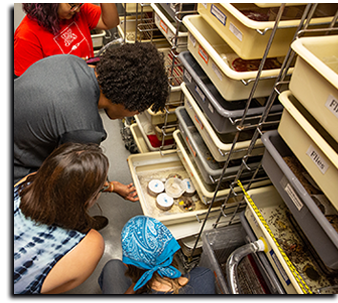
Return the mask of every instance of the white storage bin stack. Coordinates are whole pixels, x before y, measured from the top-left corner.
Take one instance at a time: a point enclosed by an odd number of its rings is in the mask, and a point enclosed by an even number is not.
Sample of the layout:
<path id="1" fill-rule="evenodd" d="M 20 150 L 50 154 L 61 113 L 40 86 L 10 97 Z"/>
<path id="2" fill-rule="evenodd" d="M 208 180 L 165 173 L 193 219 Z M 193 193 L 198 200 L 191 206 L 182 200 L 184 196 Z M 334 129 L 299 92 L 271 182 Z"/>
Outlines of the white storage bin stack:
<path id="1" fill-rule="evenodd" d="M 150 109 L 144 114 L 134 117 L 138 125 L 132 125 L 131 130 L 135 139 L 138 148 L 141 152 L 145 152 L 171 149 L 175 146 L 172 135 L 174 130 L 177 129 L 177 118 L 175 112 L 175 108 L 182 104 L 182 93 L 180 85 L 183 77 L 183 69 L 177 56 L 181 50 L 186 50 L 187 44 L 187 30 L 183 24 L 176 20 L 180 7 L 180 3 L 162 4 L 156 4 L 152 3 L 150 6 L 153 14 L 153 25 L 157 28 L 168 44 L 167 47 L 157 47 L 164 54 L 170 89 L 169 98 L 164 112 L 155 113 Z M 192 14 L 195 4 L 182 4 L 182 12 L 186 11 Z M 142 135 L 142 138 L 138 138 L 137 135 Z M 182 13 L 181 18 L 183 17 L 184 13 Z"/>
<path id="2" fill-rule="evenodd" d="M 206 150 L 212 160 L 221 164 L 231 152 L 231 159 L 235 160 L 244 156 L 251 139 L 237 142 L 232 151 L 232 140 L 226 145 L 221 137 L 234 126 L 223 123 L 228 117 L 224 110 L 224 102 L 238 105 L 249 97 L 253 81 L 256 77 L 260 59 L 263 55 L 270 34 L 261 35 L 259 31 L 264 32 L 265 28 L 272 29 L 279 7 L 259 7 L 253 4 L 208 4 L 198 4 L 199 15 L 185 16 L 182 23 L 188 28 L 188 52 L 182 52 L 179 56 L 184 66 L 184 81 L 181 85 L 185 100 L 184 107 L 176 109 L 180 124 L 180 130 L 174 136 L 187 170 L 195 175 L 194 181 L 200 183 L 199 188 L 206 187 L 209 176 L 199 156 Z M 308 264 L 296 261 L 301 276 L 305 279 L 305 287 L 299 285 L 299 279 L 286 263 L 277 247 L 269 245 L 270 260 L 283 283 L 284 290 L 289 293 L 313 292 L 320 288 L 335 285 L 336 281 L 338 261 L 338 239 L 337 232 L 315 203 L 308 202 L 304 188 L 297 192 L 293 190 L 298 184 L 294 186 L 295 177 L 283 170 L 277 171 L 274 157 L 276 153 L 266 150 L 263 159 L 263 167 L 278 191 L 282 190 L 288 194 L 290 200 L 284 201 L 286 197 L 277 193 L 273 186 L 253 189 L 260 208 L 270 207 L 267 202 L 260 204 L 261 192 L 276 198 L 277 203 L 284 206 L 285 214 L 291 214 L 291 227 L 285 222 L 285 228 L 298 231 L 302 236 L 297 244 L 312 248 L 303 251 Z M 254 97 L 258 99 L 270 96 L 281 63 L 289 48 L 305 6 L 288 6 L 273 42 Z M 337 139 L 326 144 L 315 135 L 312 142 L 302 154 L 306 157 L 313 157 L 318 166 L 327 164 L 330 168 L 322 184 L 318 181 L 322 176 L 315 177 L 308 173 L 317 182 L 319 187 L 335 200 L 332 204 L 338 204 L 337 193 L 337 169 Z M 298 136 L 295 128 L 291 127 L 292 123 L 288 118 L 296 114 L 287 99 L 289 91 L 280 95 L 279 100 L 285 108 L 278 131 L 290 139 L 291 144 L 299 145 L 304 141 L 305 133 Z M 327 126 L 331 128 L 331 137 L 337 135 L 337 112 L 337 87 L 334 75 L 324 72 L 330 79 L 330 85 L 334 87 L 322 102 L 331 113 L 331 118 L 323 117 Z M 323 4 L 311 22 L 312 26 L 330 22 L 332 18 L 324 16 L 328 10 L 330 16 L 336 12 L 335 3 L 332 7 Z M 328 42 L 323 60 L 337 73 L 337 47 L 333 47 L 332 42 Z M 307 71 L 299 77 L 310 86 L 307 90 L 305 83 L 296 84 L 298 89 L 305 91 L 318 102 L 318 98 L 312 91 L 322 91 L 322 85 L 319 89 L 307 80 L 312 75 Z M 260 231 L 262 226 L 257 227 L 258 217 L 253 208 L 247 207 L 246 216 L 251 225 L 256 224 L 256 237 L 268 237 L 271 241 L 271 236 Z M 279 133 L 275 130 L 265 134 L 261 140 L 257 140 L 253 155 L 258 155 L 269 147 L 267 135 Z M 299 64 L 298 60 L 296 66 L 289 69 L 290 74 L 296 73 L 291 79 L 290 90 L 292 91 L 293 82 L 298 76 Z M 216 197 L 228 194 L 227 190 L 221 188 Z M 315 109 L 318 105 L 313 101 L 314 115 L 324 115 Z M 338 206 L 331 207 L 323 202 L 330 214 Z M 320 142 L 320 149 L 308 151 L 315 146 L 315 142 Z M 317 50 L 322 50 L 322 42 L 317 41 Z M 290 145 L 286 151 L 297 154 Z M 325 147 L 325 158 L 318 153 Z M 287 250 L 290 244 L 284 244 L 283 250 Z M 303 201 L 294 208 L 295 201 Z M 305 97 L 305 101 L 310 105 L 309 98 Z M 232 173 L 232 167 L 228 166 L 229 172 Z M 190 168 L 186 164 L 190 158 Z M 248 16 L 257 19 L 251 21 Z M 304 245 L 302 237 L 307 240 Z M 235 106 L 234 111 L 241 109 Z M 260 18 L 265 21 L 256 21 Z M 320 194 L 315 197 L 320 199 Z M 333 221 L 338 222 L 338 217 Z M 315 174 L 323 174 L 319 171 Z"/>
<path id="3" fill-rule="evenodd" d="M 338 138 L 336 130 L 338 129 L 338 36 L 305 37 L 295 40 L 290 47 L 298 54 L 288 90 L 280 94 L 279 99 L 284 108 L 278 131 L 267 132 L 261 137 L 266 148 L 262 164 L 277 191 L 278 198 L 271 200 L 270 188 L 249 191 L 254 204 L 249 204 L 246 215 L 257 237 L 263 236 L 270 241 L 269 248 L 284 267 L 285 272 L 284 287 L 292 293 L 314 293 L 327 286 L 330 293 L 337 293 L 338 277 L 338 195 L 337 187 L 338 181 Z M 275 243 L 267 233 L 267 229 L 262 225 L 258 228 L 257 222 L 261 222 L 254 205 L 259 209 L 282 248 L 295 267 L 285 266 L 285 260 Z M 274 216 L 269 212 L 280 207 L 284 209 Z M 290 246 L 299 247 L 298 251 L 293 251 Z M 299 277 L 304 279 L 302 284 L 296 281 Z M 295 258 L 299 252 L 301 257 Z"/>

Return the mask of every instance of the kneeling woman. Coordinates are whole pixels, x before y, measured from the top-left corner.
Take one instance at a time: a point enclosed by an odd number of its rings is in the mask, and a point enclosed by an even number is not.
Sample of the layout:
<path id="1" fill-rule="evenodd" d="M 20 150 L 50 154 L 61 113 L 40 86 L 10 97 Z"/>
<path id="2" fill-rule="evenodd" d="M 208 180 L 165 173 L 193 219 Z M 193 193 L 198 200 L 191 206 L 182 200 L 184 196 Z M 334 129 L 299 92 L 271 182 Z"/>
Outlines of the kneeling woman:
<path id="1" fill-rule="evenodd" d="M 86 280 L 95 269 L 104 251 L 104 240 L 98 232 L 92 229 L 93 219 L 86 211 L 96 202 L 105 183 L 108 171 L 108 160 L 98 145 L 90 144 L 67 143 L 54 150 L 44 162 L 37 172 L 20 181 L 14 188 L 14 294 L 62 293 L 74 288 Z"/>

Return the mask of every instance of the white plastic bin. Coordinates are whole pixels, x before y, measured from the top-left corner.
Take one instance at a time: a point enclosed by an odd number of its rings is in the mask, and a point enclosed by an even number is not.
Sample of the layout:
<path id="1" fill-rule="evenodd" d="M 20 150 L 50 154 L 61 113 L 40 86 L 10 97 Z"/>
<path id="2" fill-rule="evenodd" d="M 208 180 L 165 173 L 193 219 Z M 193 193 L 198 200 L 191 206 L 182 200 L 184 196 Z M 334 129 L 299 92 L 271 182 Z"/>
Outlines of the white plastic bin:
<path id="1" fill-rule="evenodd" d="M 338 35 L 329 35 L 331 36 L 311 37 L 306 37 L 295 40 L 290 47 L 298 54 L 293 74 L 290 83 L 290 89 L 292 93 L 302 104 L 318 121 L 330 134 L 338 143 Z"/>
<path id="2" fill-rule="evenodd" d="M 231 149 L 233 142 L 233 140 L 226 143 L 223 143 L 218 136 L 203 112 L 201 110 L 192 96 L 186 87 L 184 81 L 181 85 L 182 92 L 184 93 L 185 98 L 184 105 L 186 110 L 202 137 L 216 161 L 221 162 L 226 161 Z M 231 159 L 236 159 L 241 158 L 247 154 L 247 150 L 249 146 L 251 141 L 251 136 L 249 140 L 241 141 L 236 143 L 235 147 L 231 155 Z M 257 139 L 255 147 L 253 151 L 252 150 L 252 155 L 259 155 L 263 153 L 264 147 L 260 139 Z"/>
<path id="3" fill-rule="evenodd" d="M 192 15 L 183 17 L 183 22 L 189 30 L 188 41 L 188 49 L 216 87 L 224 99 L 228 101 L 233 101 L 247 99 L 249 96 L 258 73 L 257 71 L 248 71 L 238 72 L 229 66 L 234 60 L 239 57 L 214 29 L 199 15 Z M 265 97 L 270 95 L 272 89 L 276 78 L 281 68 L 263 69 L 260 78 L 273 77 L 268 79 L 260 80 L 255 92 L 254 97 Z M 278 60 L 282 63 L 282 58 Z M 290 73 L 292 72 L 292 68 L 290 68 Z"/>
<path id="4" fill-rule="evenodd" d="M 296 108 L 297 100 L 293 99 L 290 91 L 284 91 L 279 97 L 280 102 L 284 105 L 284 109 L 278 130 L 279 133 L 301 163 L 336 209 L 338 209 L 338 160 L 337 147 L 332 147 L 310 122 L 303 116 L 306 115 L 306 111 L 301 112 Z M 335 141 L 330 144 L 337 144 Z"/>
<path id="5" fill-rule="evenodd" d="M 255 11 L 261 9 L 254 4 L 246 3 L 198 3 L 198 12 L 219 34 L 242 59 L 258 59 L 263 57 L 264 53 L 274 25 L 275 18 L 265 21 L 255 21 L 245 16 L 241 11 Z M 288 13 L 288 8 L 285 8 L 284 15 L 291 17 L 296 15 L 298 19 L 284 20 L 280 21 L 279 25 L 271 47 L 268 56 L 271 57 L 285 56 L 291 43 L 300 19 L 301 13 L 295 13 L 295 7 L 291 6 Z M 331 22 L 332 17 L 325 17 L 329 15 L 333 16 L 337 8 L 337 4 L 324 4 L 320 5 L 318 17 L 312 18 L 311 24 L 327 23 Z M 270 29 L 263 35 L 257 32 L 259 29 L 263 33 L 265 29 Z M 274 13 L 278 12 L 278 8 L 275 8 Z"/>

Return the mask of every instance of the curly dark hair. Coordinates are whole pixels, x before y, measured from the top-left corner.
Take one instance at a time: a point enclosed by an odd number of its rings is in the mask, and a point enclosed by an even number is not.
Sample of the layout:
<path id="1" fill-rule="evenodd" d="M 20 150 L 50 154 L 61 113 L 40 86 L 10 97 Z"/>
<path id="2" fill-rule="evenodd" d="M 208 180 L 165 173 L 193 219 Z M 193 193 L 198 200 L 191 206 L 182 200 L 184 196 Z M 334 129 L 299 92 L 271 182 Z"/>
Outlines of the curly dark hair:
<path id="1" fill-rule="evenodd" d="M 163 53 L 160 53 L 152 43 L 141 43 L 137 42 L 133 44 L 124 44 L 119 47 L 108 48 L 102 55 L 99 62 L 96 66 L 97 78 L 103 94 L 114 104 L 123 104 L 126 109 L 130 111 L 137 111 L 142 112 L 151 107 L 154 112 L 163 110 L 168 97 L 169 90 L 168 77 L 166 72 Z"/>

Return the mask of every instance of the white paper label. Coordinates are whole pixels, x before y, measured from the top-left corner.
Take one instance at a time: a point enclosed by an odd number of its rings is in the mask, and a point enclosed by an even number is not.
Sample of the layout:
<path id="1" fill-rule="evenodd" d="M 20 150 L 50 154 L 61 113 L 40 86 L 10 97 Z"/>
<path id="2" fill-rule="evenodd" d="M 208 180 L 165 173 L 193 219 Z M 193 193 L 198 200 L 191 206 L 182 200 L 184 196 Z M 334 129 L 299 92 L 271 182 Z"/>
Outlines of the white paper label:
<path id="1" fill-rule="evenodd" d="M 189 72 L 186 71 L 188 70 L 184 70 L 184 74 L 185 78 L 189 81 L 190 84 L 192 80 L 191 74 L 190 76 Z"/>
<path id="2" fill-rule="evenodd" d="M 223 13 L 213 4 L 211 6 L 211 11 L 210 9 L 211 14 L 215 16 L 217 20 L 218 19 L 223 25 L 225 25 L 227 16 Z"/>
<path id="3" fill-rule="evenodd" d="M 290 184 L 288 183 L 285 187 L 284 189 L 285 191 L 293 202 L 296 207 L 298 210 L 299 212 L 302 209 L 303 205 L 303 204 L 297 195 L 294 191 L 294 190 Z"/>
<path id="4" fill-rule="evenodd" d="M 310 146 L 306 153 L 312 160 L 318 168 L 322 173 L 324 175 L 329 167 L 329 166 L 323 159 L 315 148 L 311 145 Z"/>
<path id="5" fill-rule="evenodd" d="M 234 24 L 230 23 L 229 28 L 229 30 L 236 36 L 237 40 L 238 38 L 241 42 L 243 38 L 243 34 L 240 31 Z"/>
<path id="6" fill-rule="evenodd" d="M 204 103 L 205 101 L 205 96 L 202 92 L 198 86 L 195 86 L 195 90 L 196 92 L 202 100 Z"/>
<path id="7" fill-rule="evenodd" d="M 326 103 L 325 104 L 325 105 L 338 119 L 338 101 L 334 96 L 330 95 L 329 96 Z"/>
<path id="8" fill-rule="evenodd" d="M 222 73 L 213 61 L 212 63 L 212 68 L 215 73 L 220 80 L 221 81 L 222 81 L 223 77 Z"/>
<path id="9" fill-rule="evenodd" d="M 214 113 L 214 109 L 211 103 L 209 101 L 208 105 L 208 109 L 209 109 L 211 113 Z"/>
<path id="10" fill-rule="evenodd" d="M 206 10 L 207 8 L 207 3 L 201 3 L 201 5 L 203 5 Z"/>
<path id="11" fill-rule="evenodd" d="M 189 34 L 189 39 L 192 43 L 195 48 L 196 45 L 196 40 L 194 36 L 190 33 Z"/>

